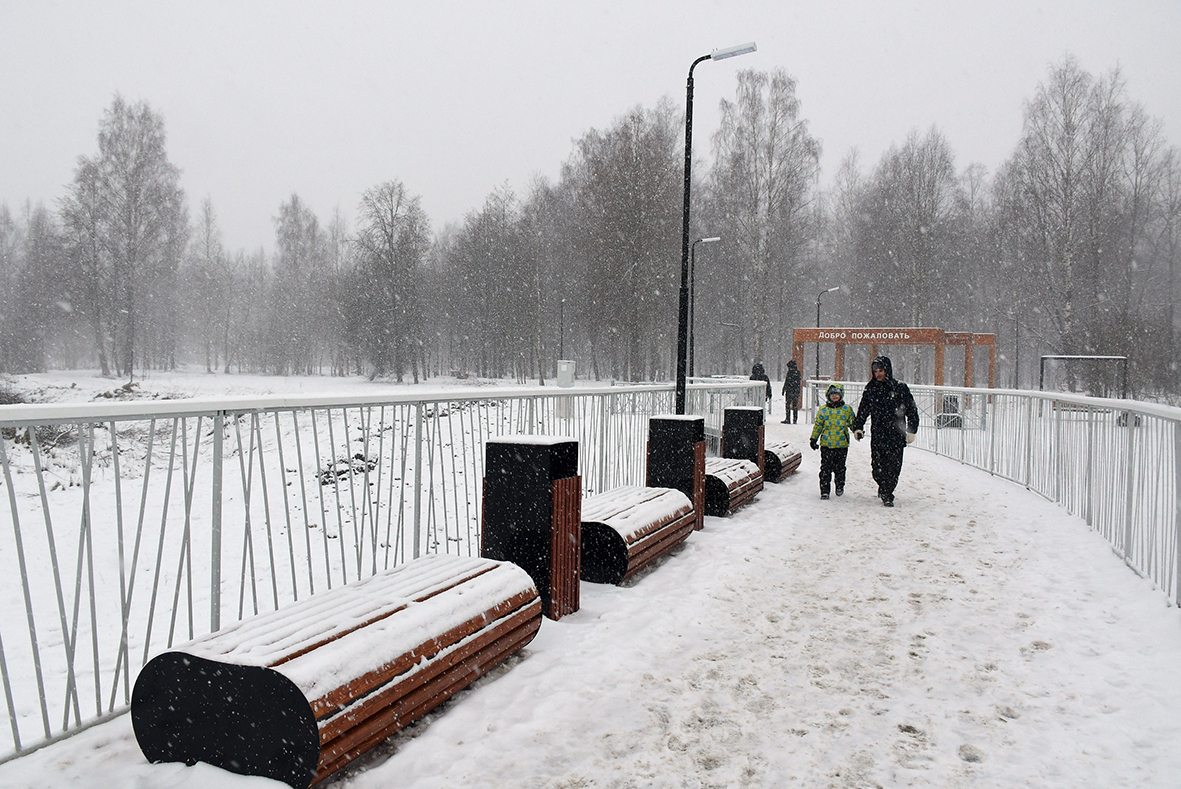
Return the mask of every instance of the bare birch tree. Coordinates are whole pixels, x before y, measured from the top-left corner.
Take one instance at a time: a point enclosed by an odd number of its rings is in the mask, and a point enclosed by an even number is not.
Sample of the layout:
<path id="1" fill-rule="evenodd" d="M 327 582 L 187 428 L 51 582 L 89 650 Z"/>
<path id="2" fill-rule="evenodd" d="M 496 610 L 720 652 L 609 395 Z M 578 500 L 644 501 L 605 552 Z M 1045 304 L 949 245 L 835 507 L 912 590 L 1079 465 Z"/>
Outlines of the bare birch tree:
<path id="1" fill-rule="evenodd" d="M 772 336 L 772 327 L 785 325 L 777 318 L 803 300 L 781 298 L 801 289 L 805 248 L 817 237 L 813 207 L 822 144 L 809 133 L 807 121 L 801 118 L 795 80 L 780 68 L 769 73 L 752 70 L 739 71 L 735 101 L 721 101 L 722 121 L 713 139 L 715 163 L 708 177 L 708 235 L 721 235 L 732 255 L 724 289 L 736 294 L 737 320 L 753 338 L 753 360 L 764 360 L 772 344 L 781 349 L 788 343 L 784 335 Z"/>
<path id="2" fill-rule="evenodd" d="M 418 294 L 422 265 L 429 246 L 429 221 L 421 208 L 419 198 L 410 196 L 401 182 L 393 181 L 366 190 L 360 205 L 360 226 L 355 241 L 358 252 L 358 270 L 367 288 L 363 298 L 351 307 L 357 314 L 366 315 L 362 345 L 367 351 L 375 376 L 394 372 L 400 383 L 408 367 L 417 383 L 420 375 L 420 350 L 422 339 L 422 320 Z"/>
<path id="3" fill-rule="evenodd" d="M 118 94 L 100 122 L 97 156 L 80 158 L 69 196 L 63 201 L 62 212 L 71 243 L 86 314 L 90 316 L 105 373 L 109 356 L 117 373 L 132 376 L 138 348 L 147 352 L 149 363 L 168 364 L 174 360 L 176 333 L 175 278 L 187 239 L 187 217 L 179 171 L 167 158 L 163 119 L 145 103 L 128 104 Z"/>

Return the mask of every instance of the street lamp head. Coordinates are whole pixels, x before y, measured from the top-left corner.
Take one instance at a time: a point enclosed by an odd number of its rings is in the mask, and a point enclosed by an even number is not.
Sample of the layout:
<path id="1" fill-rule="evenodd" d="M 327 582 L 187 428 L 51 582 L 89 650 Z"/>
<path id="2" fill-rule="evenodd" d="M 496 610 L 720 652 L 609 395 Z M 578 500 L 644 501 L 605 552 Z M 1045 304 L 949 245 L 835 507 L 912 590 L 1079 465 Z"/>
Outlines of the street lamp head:
<path id="1" fill-rule="evenodd" d="M 745 44 L 714 50 L 709 57 L 714 61 L 751 53 L 757 50 L 755 42 L 750 42 Z"/>
<path id="2" fill-rule="evenodd" d="M 697 239 L 696 243 L 709 243 L 719 241 L 722 239 L 719 237 L 706 237 Z"/>
<path id="3" fill-rule="evenodd" d="M 830 292 L 834 292 L 840 290 L 840 286 L 835 286 L 830 288 L 825 291 L 826 293 Z"/>

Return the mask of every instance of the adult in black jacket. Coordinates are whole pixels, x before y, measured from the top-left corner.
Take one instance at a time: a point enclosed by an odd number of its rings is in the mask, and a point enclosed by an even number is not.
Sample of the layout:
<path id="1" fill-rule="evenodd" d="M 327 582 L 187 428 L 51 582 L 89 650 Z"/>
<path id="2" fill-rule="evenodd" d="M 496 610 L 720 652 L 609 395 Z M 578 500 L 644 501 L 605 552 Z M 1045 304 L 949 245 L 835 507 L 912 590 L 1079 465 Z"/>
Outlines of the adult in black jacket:
<path id="1" fill-rule="evenodd" d="M 798 412 L 801 394 L 801 374 L 794 359 L 788 361 L 782 393 L 785 397 L 785 418 L 782 423 L 798 423 Z"/>
<path id="2" fill-rule="evenodd" d="M 765 402 L 764 404 L 769 412 L 771 411 L 772 401 L 772 389 L 769 377 L 765 370 L 764 365 L 760 362 L 755 362 L 750 377 L 751 380 L 761 380 L 765 382 Z"/>
<path id="3" fill-rule="evenodd" d="M 891 360 L 885 356 L 879 356 L 872 361 L 873 376 L 864 389 L 852 427 L 856 440 L 861 441 L 866 420 L 872 420 L 871 443 L 872 475 L 879 488 L 878 494 L 885 506 L 894 507 L 894 494 L 903 462 L 903 453 L 907 444 L 913 441 L 919 427 L 919 416 L 916 404 L 908 386 L 893 377 Z"/>

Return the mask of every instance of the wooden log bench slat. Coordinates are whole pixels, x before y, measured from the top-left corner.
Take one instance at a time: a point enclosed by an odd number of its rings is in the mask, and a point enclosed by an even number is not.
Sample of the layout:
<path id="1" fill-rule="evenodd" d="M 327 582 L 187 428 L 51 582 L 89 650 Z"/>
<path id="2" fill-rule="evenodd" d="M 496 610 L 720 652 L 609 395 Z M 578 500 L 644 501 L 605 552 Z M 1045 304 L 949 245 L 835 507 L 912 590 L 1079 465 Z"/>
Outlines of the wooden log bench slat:
<path id="1" fill-rule="evenodd" d="M 781 482 L 788 476 L 797 471 L 802 461 L 802 452 L 789 443 L 782 441 L 767 443 L 764 448 L 765 458 L 764 474 L 766 480 L 777 483 Z"/>
<path id="2" fill-rule="evenodd" d="M 540 597 L 528 574 L 513 564 L 485 559 L 431 555 L 343 587 L 321 593 L 280 610 L 254 616 L 152 658 L 137 677 L 131 708 L 133 727 L 141 748 L 149 761 L 207 762 L 241 774 L 267 776 L 298 788 L 314 784 L 449 698 L 529 642 L 538 630 L 542 613 Z"/>
<path id="3" fill-rule="evenodd" d="M 707 515 L 724 516 L 751 501 L 763 488 L 763 475 L 756 464 L 752 461 L 733 458 L 705 458 L 705 510 Z"/>
<path id="4" fill-rule="evenodd" d="M 325 728 L 321 729 L 321 753 L 317 773 L 327 776 L 389 737 L 394 732 L 418 719 L 510 656 L 531 640 L 537 631 L 535 615 L 522 611 L 513 616 L 512 628 L 504 637 L 489 633 L 434 664 L 437 668 L 394 685 L 366 700 L 364 708 L 338 716 L 342 724 L 336 737 L 325 736 Z"/>
<path id="5" fill-rule="evenodd" d="M 581 578 L 590 582 L 619 584 L 682 541 L 695 529 L 698 518 L 692 502 L 683 492 L 671 488 L 624 486 L 585 498 L 582 503 L 582 541 Z"/>

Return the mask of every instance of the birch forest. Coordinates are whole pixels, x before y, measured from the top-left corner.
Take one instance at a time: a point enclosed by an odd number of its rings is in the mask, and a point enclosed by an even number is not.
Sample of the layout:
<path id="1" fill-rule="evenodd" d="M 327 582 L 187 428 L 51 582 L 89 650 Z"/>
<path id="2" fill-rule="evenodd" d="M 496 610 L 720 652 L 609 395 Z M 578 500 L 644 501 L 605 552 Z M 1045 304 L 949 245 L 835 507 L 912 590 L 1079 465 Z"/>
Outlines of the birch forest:
<path id="1" fill-rule="evenodd" d="M 215 202 L 185 193 L 182 174 L 168 159 L 166 119 L 149 104 L 116 96 L 99 120 L 94 149 L 80 152 L 67 194 L 51 206 L 18 196 L 0 206 L 0 374 L 86 368 L 120 379 L 183 366 L 223 373 L 365 375 L 407 382 L 452 375 L 550 382 L 560 357 L 576 360 L 583 378 L 668 382 L 675 374 L 684 154 L 684 108 L 671 99 L 633 109 L 577 136 L 556 182 L 538 179 L 519 189 L 499 185 L 458 223 L 435 229 L 410 184 L 390 179 L 341 201 L 357 207 L 349 220 L 292 194 L 274 209 L 271 249 L 226 249 Z M 1178 372 L 1178 269 L 1181 264 L 1181 154 L 1118 70 L 1091 75 L 1069 56 L 1052 66 L 1024 104 L 1022 133 L 997 171 L 961 160 L 939 127 L 915 129 L 872 162 L 849 150 L 834 173 L 821 173 L 822 140 L 813 136 L 793 78 L 784 71 L 739 71 L 715 134 L 694 140 L 692 238 L 719 237 L 720 242 L 694 245 L 694 365 L 697 375 L 746 374 L 757 360 L 778 378 L 791 355 L 792 328 L 815 326 L 818 293 L 840 286 L 823 298 L 825 326 L 921 327 L 996 334 L 999 386 L 1036 386 L 1039 354 L 1126 354 L 1133 395 L 1153 399 L 1181 395 Z"/>

